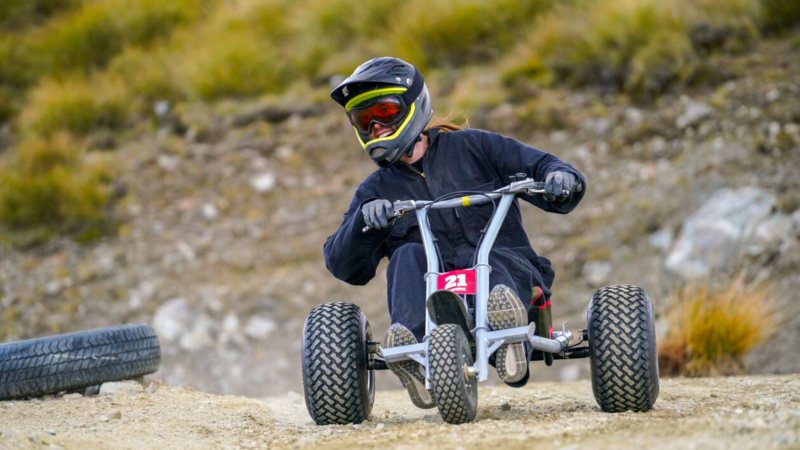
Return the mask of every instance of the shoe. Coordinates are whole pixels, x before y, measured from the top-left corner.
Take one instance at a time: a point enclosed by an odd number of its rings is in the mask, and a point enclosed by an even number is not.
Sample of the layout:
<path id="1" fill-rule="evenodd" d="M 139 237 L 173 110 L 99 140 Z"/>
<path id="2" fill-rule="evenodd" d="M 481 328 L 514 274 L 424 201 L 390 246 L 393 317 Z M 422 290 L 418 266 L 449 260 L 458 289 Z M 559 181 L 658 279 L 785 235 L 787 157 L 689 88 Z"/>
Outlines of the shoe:
<path id="1" fill-rule="evenodd" d="M 527 325 L 527 311 L 515 292 L 505 285 L 497 285 L 491 290 L 488 301 L 487 316 L 489 327 L 493 330 L 499 330 L 518 327 Z M 509 344 L 503 344 L 495 353 L 495 365 L 499 378 L 507 384 L 511 385 L 516 384 L 524 379 L 528 372 L 528 361 L 527 354 L 523 341 Z"/>
<path id="2" fill-rule="evenodd" d="M 433 397 L 430 391 L 425 388 L 425 379 L 422 365 L 413 360 L 408 359 L 394 362 L 387 362 L 387 366 L 400 380 L 402 384 L 407 390 L 414 405 L 420 408 L 426 409 L 433 408 L 435 405 Z M 385 339 L 385 346 L 387 348 L 414 344 L 418 343 L 416 338 L 410 330 L 401 324 L 397 323 L 390 326 Z"/>

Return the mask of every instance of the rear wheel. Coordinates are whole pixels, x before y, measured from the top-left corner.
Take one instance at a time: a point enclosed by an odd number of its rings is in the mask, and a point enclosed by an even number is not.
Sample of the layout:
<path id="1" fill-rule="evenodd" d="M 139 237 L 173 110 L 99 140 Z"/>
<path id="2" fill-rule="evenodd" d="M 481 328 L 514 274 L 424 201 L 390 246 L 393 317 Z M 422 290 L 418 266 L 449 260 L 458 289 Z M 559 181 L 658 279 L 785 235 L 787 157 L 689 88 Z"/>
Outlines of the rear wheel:
<path id="1" fill-rule="evenodd" d="M 473 358 L 469 343 L 461 328 L 454 324 L 445 324 L 435 328 L 430 336 L 428 344 L 428 352 L 431 383 L 436 405 L 444 421 L 453 424 L 459 424 L 473 421 L 477 411 L 477 376 L 469 373 L 468 369 L 473 365 Z"/>
<path id="2" fill-rule="evenodd" d="M 588 327 L 591 374 L 594 396 L 601 409 L 606 412 L 645 411 L 651 409 L 657 398 L 659 391 L 659 380 L 653 312 L 652 304 L 643 290 L 639 287 L 626 285 L 616 285 L 602 288 L 593 295 L 588 311 Z"/>
<path id="3" fill-rule="evenodd" d="M 157 371 L 160 361 L 160 346 L 154 330 L 148 325 L 124 325 L 44 337 L 0 345 L 0 400 L 14 399 L 38 396 L 67 391 L 76 391 L 105 382 L 136 378 Z"/>
<path id="4" fill-rule="evenodd" d="M 306 406 L 312 418 L 317 425 L 360 423 L 369 417 L 374 400 L 374 371 L 368 368 L 368 343 L 372 339 L 370 327 L 366 317 L 358 306 L 350 303 L 335 302 L 322 304 L 312 309 L 304 325 L 302 345 L 302 371 Z"/>

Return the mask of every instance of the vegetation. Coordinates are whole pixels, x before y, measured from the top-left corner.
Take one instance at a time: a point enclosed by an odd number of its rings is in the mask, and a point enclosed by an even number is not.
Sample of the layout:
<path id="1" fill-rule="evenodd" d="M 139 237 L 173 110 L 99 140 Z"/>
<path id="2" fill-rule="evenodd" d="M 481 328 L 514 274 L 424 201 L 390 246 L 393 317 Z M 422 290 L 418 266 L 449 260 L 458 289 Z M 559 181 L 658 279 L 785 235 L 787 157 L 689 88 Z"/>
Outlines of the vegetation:
<path id="1" fill-rule="evenodd" d="M 77 134 L 84 134 L 92 130 L 103 128 L 118 128 L 124 124 L 128 113 L 128 100 L 125 90 L 125 86 L 121 83 L 97 82 L 90 84 L 83 78 L 73 78 L 64 80 L 47 79 L 42 81 L 30 94 L 26 105 L 22 112 L 19 122 L 22 132 L 32 136 L 49 136 L 59 131 L 67 131 Z"/>
<path id="2" fill-rule="evenodd" d="M 146 123 L 154 101 L 207 101 L 281 94 L 299 83 L 323 92 L 332 76 L 344 74 L 368 57 L 391 53 L 423 67 L 431 79 L 449 80 L 443 91 L 453 94 L 456 105 L 474 109 L 522 93 L 521 98 L 552 84 L 597 85 L 648 100 L 675 86 L 716 81 L 720 77 L 708 61 L 711 53 L 745 50 L 763 34 L 785 32 L 800 23 L 800 9 L 795 3 L 776 0 L 679 0 L 672 2 L 645 0 L 555 2 L 551 0 L 471 0 L 453 3 L 442 0 L 410 0 L 402 5 L 352 0 L 175 0 L 34 0 L 0 3 L 0 124 L 11 123 L 19 143 L 6 154 L 5 168 L 32 142 L 53 142 L 52 137 L 63 132 L 79 136 L 121 127 L 137 120 Z M 557 109 L 540 115 L 532 99 L 531 112 L 538 124 L 561 121 Z M 488 62 L 504 68 L 502 80 L 481 76 Z M 11 202 L 0 220 L 9 223 Z M 39 182 L 18 177 L 17 184 Z M 309 102 L 325 97 L 312 92 Z M 17 196 L 38 190 L 21 188 Z"/>
<path id="3" fill-rule="evenodd" d="M 106 212 L 110 197 L 109 187 L 113 177 L 113 163 L 97 156 L 89 158 L 75 139 L 67 133 L 59 133 L 47 138 L 35 138 L 23 142 L 6 165 L 0 166 L 0 221 L 3 225 L 0 230 L 14 233 L 10 238 L 14 243 L 25 246 L 43 242 L 56 233 L 69 233 L 81 240 L 90 240 L 102 234 L 110 224 Z"/>
<path id="4" fill-rule="evenodd" d="M 746 285 L 741 277 L 737 277 L 726 287 L 714 287 L 707 283 L 695 283 L 688 286 L 670 300 L 668 318 L 669 328 L 666 336 L 659 344 L 659 363 L 661 372 L 666 375 L 679 375 L 698 376 L 742 373 L 744 368 L 742 358 L 768 335 L 773 322 L 773 314 L 769 299 L 769 291 L 762 286 Z"/>
<path id="5" fill-rule="evenodd" d="M 655 0 L 625 0 L 612 2 L 577 2 L 559 6 L 538 18 L 525 44 L 520 46 L 510 57 L 521 62 L 512 66 L 506 74 L 508 83 L 529 79 L 548 85 L 557 80 L 577 85 L 596 85 L 609 89 L 623 91 L 640 98 L 652 98 L 672 86 L 699 82 L 714 71 L 704 66 L 705 56 L 714 51 L 741 51 L 757 39 L 762 9 L 759 2 L 750 0 L 718 0 L 659 2 Z"/>

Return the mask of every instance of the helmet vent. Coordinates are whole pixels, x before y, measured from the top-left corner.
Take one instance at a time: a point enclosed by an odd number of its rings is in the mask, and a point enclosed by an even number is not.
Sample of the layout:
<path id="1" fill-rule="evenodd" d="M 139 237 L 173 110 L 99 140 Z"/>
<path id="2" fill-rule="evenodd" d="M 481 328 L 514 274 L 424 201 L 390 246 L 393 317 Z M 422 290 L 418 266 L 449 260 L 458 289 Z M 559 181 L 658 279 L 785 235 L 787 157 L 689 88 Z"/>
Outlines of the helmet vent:
<path id="1" fill-rule="evenodd" d="M 408 68 L 407 66 L 400 64 L 394 64 L 388 69 L 387 73 L 391 75 L 396 75 L 402 76 L 407 74 Z"/>

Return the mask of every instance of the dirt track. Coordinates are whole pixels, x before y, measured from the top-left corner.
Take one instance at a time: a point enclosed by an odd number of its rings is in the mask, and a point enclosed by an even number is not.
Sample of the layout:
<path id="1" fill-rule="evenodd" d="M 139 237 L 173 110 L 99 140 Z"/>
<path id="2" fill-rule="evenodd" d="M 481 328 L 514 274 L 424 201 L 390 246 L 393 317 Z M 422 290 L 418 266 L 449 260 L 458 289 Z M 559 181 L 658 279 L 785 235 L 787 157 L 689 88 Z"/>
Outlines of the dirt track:
<path id="1" fill-rule="evenodd" d="M 258 399 L 211 395 L 185 388 L 152 383 L 144 388 L 135 382 L 114 383 L 109 391 L 92 398 L 74 394 L 40 400 L 0 402 L 0 449 L 173 448 L 307 448 L 322 449 L 398 448 L 441 448 L 554 449 L 608 448 L 741 449 L 800 448 L 800 375 L 785 376 L 662 380 L 661 393 L 653 411 L 646 413 L 603 414 L 594 402 L 589 381 L 565 383 L 532 383 L 520 391 L 500 386 L 482 386 L 479 392 L 479 413 L 475 423 L 460 426 L 444 425 L 435 410 L 417 410 L 402 391 L 379 390 L 371 420 L 360 425 L 317 427 L 309 420 L 302 394 L 291 392 L 281 397 Z"/>

